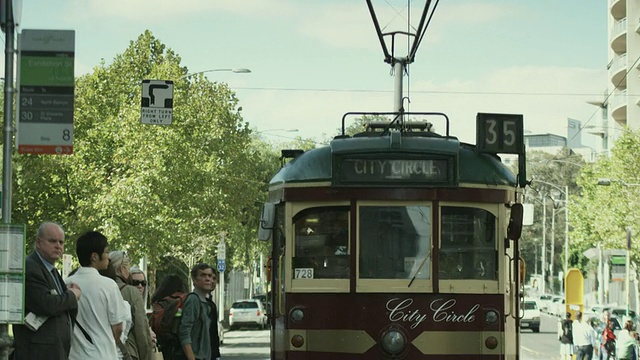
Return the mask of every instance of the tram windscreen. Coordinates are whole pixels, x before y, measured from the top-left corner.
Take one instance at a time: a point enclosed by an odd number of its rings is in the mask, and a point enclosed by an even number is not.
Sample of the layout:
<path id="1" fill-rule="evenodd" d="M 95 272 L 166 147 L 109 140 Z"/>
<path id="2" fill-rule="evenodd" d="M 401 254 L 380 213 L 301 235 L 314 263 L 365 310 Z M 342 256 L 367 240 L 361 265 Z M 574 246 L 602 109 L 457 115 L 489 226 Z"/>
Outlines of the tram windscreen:
<path id="1" fill-rule="evenodd" d="M 359 277 L 367 279 L 413 279 L 430 279 L 431 263 L 431 209 L 426 206 L 360 206 L 359 211 L 359 242 L 360 246 L 359 267 Z"/>
<path id="2" fill-rule="evenodd" d="M 464 279 L 497 280 L 497 262 L 498 254 L 496 246 L 496 219 L 494 215 L 486 210 L 466 207 L 441 207 L 441 238 L 439 256 L 439 279 Z"/>
<path id="3" fill-rule="evenodd" d="M 317 207 L 303 210 L 294 217 L 295 234 L 295 249 L 293 259 L 293 274 L 295 279 L 316 279 L 349 278 L 349 248 L 348 244 L 349 234 L 349 214 L 348 207 Z"/>

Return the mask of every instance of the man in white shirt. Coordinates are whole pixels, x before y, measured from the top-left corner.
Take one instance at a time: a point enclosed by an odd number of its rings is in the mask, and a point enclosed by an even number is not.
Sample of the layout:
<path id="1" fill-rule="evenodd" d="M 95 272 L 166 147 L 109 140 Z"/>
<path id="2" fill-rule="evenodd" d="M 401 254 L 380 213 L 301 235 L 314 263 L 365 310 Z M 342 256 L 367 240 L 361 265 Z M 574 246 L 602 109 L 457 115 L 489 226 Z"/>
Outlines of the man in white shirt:
<path id="1" fill-rule="evenodd" d="M 596 357 L 598 354 L 598 337 L 596 332 L 589 323 L 582 323 L 582 313 L 576 310 L 575 315 L 576 319 L 573 324 L 573 343 L 576 348 L 576 360 L 591 360 L 595 351 Z"/>
<path id="2" fill-rule="evenodd" d="M 119 339 L 123 330 L 123 322 L 126 318 L 127 311 L 118 286 L 112 279 L 100 275 L 97 271 L 106 269 L 109 264 L 108 242 L 105 236 L 95 231 L 89 231 L 79 237 L 76 244 L 76 250 L 79 262 L 81 266 L 74 275 L 67 278 L 65 282 L 79 285 L 83 290 L 81 299 L 78 303 L 78 310 L 77 321 L 87 333 L 81 332 L 76 326 L 72 338 L 69 360 L 111 360 L 118 359 L 116 341 L 115 339 Z"/>

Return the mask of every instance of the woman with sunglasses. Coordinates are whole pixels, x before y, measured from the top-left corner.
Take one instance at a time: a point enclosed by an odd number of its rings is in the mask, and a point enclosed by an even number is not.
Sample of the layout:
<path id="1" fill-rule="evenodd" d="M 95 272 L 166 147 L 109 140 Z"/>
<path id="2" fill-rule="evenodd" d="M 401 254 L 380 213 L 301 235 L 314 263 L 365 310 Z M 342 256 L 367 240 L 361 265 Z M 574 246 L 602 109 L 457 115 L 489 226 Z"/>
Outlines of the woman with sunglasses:
<path id="1" fill-rule="evenodd" d="M 133 322 L 132 328 L 127 339 L 126 346 L 132 358 L 138 360 L 152 360 L 152 350 L 153 346 L 146 316 L 146 306 L 141 294 L 137 288 L 128 284 L 128 279 L 130 275 L 129 269 L 131 265 L 130 259 L 124 251 L 113 251 L 109 253 L 111 265 L 115 271 L 117 283 L 124 299 L 130 304 Z"/>
<path id="2" fill-rule="evenodd" d="M 131 267 L 130 269 L 129 284 L 138 288 L 145 302 L 145 308 L 148 303 L 148 288 L 145 274 L 142 270 L 137 267 Z M 157 347 L 157 338 L 155 333 L 150 329 L 150 334 L 154 349 Z"/>

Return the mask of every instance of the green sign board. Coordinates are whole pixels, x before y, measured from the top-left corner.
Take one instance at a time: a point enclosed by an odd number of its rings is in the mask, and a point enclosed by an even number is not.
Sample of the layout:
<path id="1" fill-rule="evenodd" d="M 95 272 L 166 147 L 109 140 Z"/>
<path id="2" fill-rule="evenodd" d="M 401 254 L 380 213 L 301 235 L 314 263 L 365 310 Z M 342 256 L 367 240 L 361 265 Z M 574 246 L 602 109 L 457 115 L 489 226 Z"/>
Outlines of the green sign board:
<path id="1" fill-rule="evenodd" d="M 66 30 L 23 30 L 18 39 L 19 60 L 18 65 L 18 132 L 17 140 L 19 153 L 46 154 L 71 154 L 73 150 L 74 70 L 75 31 Z"/>

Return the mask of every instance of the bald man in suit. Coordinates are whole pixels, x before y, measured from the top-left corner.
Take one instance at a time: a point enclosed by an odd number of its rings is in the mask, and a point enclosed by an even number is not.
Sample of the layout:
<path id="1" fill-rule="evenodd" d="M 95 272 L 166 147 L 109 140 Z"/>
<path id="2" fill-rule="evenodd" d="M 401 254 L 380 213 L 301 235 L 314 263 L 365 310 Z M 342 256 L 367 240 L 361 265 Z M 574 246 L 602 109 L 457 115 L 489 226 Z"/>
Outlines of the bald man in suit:
<path id="1" fill-rule="evenodd" d="M 56 360 L 68 360 L 72 332 L 74 327 L 73 322 L 77 313 L 78 304 L 81 294 L 80 288 L 72 283 L 67 287 L 55 267 L 55 262 L 61 258 L 64 250 L 64 232 L 60 225 L 52 222 L 45 222 L 39 227 L 36 238 L 35 245 L 36 250 L 26 258 L 25 299 L 26 306 L 25 314 L 31 313 L 49 318 L 35 331 L 24 325 L 14 325 L 13 329 L 15 341 L 14 359 L 27 360 L 45 359 Z"/>

